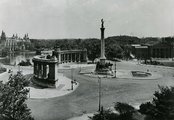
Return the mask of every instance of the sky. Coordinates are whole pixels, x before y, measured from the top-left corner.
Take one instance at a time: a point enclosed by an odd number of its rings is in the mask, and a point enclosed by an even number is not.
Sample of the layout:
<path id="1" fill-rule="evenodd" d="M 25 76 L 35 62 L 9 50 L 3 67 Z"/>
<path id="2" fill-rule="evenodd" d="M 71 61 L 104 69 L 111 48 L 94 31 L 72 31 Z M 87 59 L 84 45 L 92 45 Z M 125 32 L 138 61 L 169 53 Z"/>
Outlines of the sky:
<path id="1" fill-rule="evenodd" d="M 28 33 L 30 38 L 45 39 L 50 39 L 73 38 L 100 38 L 100 33 L 101 19 L 103 18 L 105 22 L 105 37 L 121 35 L 128 35 L 142 37 L 155 37 L 174 36 L 174 0 L 0 0 L 0 31 L 4 30 L 7 36 L 11 36 L 16 33 L 20 36 L 23 37 L 25 33 Z"/>

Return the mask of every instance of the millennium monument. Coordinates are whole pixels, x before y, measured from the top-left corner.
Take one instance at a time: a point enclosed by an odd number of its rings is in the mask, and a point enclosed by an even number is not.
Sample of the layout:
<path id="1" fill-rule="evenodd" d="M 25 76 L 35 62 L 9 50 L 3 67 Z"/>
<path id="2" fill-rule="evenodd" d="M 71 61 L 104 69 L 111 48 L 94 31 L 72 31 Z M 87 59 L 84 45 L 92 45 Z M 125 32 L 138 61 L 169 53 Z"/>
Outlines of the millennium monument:
<path id="1" fill-rule="evenodd" d="M 104 22 L 102 18 L 101 22 L 102 22 L 101 26 L 100 30 L 101 28 L 101 53 L 100 62 L 103 66 L 104 65 L 106 60 L 105 53 L 105 46 L 104 33 L 105 28 L 104 27 Z"/>
<path id="2" fill-rule="evenodd" d="M 49 87 L 54 88 L 56 87 L 56 81 L 58 81 L 57 75 L 58 71 L 57 72 L 58 61 L 56 57 L 54 56 L 48 56 L 50 55 L 46 56 L 41 55 L 39 56 L 35 56 L 32 61 L 33 61 L 34 65 L 34 77 L 32 81 L 33 83 L 42 87 L 47 87 L 45 88 Z"/>
<path id="3" fill-rule="evenodd" d="M 105 20 L 101 19 L 101 29 L 100 27 L 101 33 L 101 55 L 100 60 L 96 65 L 96 71 L 95 69 L 96 74 L 105 74 L 108 75 L 106 74 L 111 75 L 112 73 L 112 64 L 106 62 L 105 51 L 105 43 L 104 32 L 105 30 L 104 25 L 104 21 Z"/>
<path id="4" fill-rule="evenodd" d="M 52 55 L 46 55 L 48 56 L 43 55 L 39 55 L 35 56 L 32 60 L 34 65 L 33 70 L 34 68 L 34 76 L 32 82 L 35 84 L 44 88 L 56 88 L 56 86 L 58 82 L 58 68 L 57 68 L 59 64 L 69 63 L 73 62 L 78 63 L 82 63 L 87 62 L 87 49 L 79 50 L 65 50 L 61 51 L 59 47 L 55 47 L 54 50 L 53 52 L 52 50 Z"/>

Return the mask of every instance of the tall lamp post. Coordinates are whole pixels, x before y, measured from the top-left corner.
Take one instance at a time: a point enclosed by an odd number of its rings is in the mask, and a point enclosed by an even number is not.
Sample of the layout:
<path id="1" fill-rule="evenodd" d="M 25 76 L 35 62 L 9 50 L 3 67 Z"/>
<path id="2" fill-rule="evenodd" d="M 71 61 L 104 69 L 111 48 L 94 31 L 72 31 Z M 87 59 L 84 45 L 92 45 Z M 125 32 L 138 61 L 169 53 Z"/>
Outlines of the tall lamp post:
<path id="1" fill-rule="evenodd" d="M 115 72 L 114 70 L 115 76 L 114 76 L 116 79 L 116 60 L 117 62 L 116 58 L 114 58 L 115 66 Z"/>
<path id="2" fill-rule="evenodd" d="M 115 79 L 116 77 L 116 59 L 115 61 Z"/>
<path id="3" fill-rule="evenodd" d="M 73 90 L 73 85 L 74 81 L 73 74 L 73 67 L 71 70 L 71 90 Z"/>
<path id="4" fill-rule="evenodd" d="M 99 106 L 98 110 L 100 113 L 101 109 L 101 78 L 98 76 L 99 89 L 99 105 L 98 108 Z"/>

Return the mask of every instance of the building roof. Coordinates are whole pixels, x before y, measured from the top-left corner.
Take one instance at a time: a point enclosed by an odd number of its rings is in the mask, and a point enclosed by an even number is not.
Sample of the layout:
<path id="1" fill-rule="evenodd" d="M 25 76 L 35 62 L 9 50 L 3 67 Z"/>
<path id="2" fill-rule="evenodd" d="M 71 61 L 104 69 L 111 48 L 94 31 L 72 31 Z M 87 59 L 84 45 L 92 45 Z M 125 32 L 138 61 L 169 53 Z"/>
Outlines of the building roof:
<path id="1" fill-rule="evenodd" d="M 148 46 L 135 46 L 135 48 L 139 49 L 143 48 L 144 49 L 148 48 Z"/>
<path id="2" fill-rule="evenodd" d="M 140 44 L 131 44 L 132 47 L 141 46 Z"/>

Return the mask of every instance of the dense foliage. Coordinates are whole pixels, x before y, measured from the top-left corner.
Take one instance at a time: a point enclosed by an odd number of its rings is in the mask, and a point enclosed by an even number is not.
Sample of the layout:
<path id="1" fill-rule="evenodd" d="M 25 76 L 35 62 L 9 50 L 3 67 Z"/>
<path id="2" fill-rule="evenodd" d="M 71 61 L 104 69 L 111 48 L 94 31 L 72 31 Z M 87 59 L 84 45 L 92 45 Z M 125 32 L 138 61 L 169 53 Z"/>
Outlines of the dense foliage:
<path id="1" fill-rule="evenodd" d="M 0 119 L 3 120 L 33 120 L 33 118 L 31 116 L 31 112 L 29 108 L 28 108 L 26 103 L 27 97 L 27 93 L 28 95 L 29 90 L 24 88 L 25 84 L 26 84 L 23 75 L 21 73 L 17 73 L 19 74 L 13 76 L 11 75 L 8 82 L 4 84 L 1 81 L 0 86 Z"/>
<path id="2" fill-rule="evenodd" d="M 95 116 L 91 117 L 91 120 L 174 120 L 174 87 L 163 87 L 159 86 L 159 91 L 157 91 L 154 93 L 154 97 L 152 101 L 153 102 L 149 102 L 143 103 L 140 105 L 140 109 L 138 110 L 133 107 L 132 106 L 125 103 L 123 103 L 117 102 L 114 107 L 117 112 L 116 112 L 109 110 L 103 110 L 93 115 Z"/>
<path id="3" fill-rule="evenodd" d="M 154 94 L 154 97 L 152 102 L 148 102 L 143 104 L 141 104 L 140 108 L 140 112 L 143 114 L 147 115 L 147 116 L 146 120 L 174 120 L 174 87 L 163 87 L 159 86 L 160 91 L 156 91 Z"/>
<path id="4" fill-rule="evenodd" d="M 95 116 L 91 117 L 91 120 L 135 120 L 133 117 L 133 113 L 134 113 L 136 112 L 134 108 L 134 107 L 131 106 L 125 103 L 123 103 L 117 102 L 114 107 L 117 112 L 118 110 L 118 113 L 112 111 L 108 109 L 109 110 L 104 110 L 102 107 L 101 111 L 93 115 Z"/>
<path id="5" fill-rule="evenodd" d="M 30 61 L 30 59 L 26 59 L 26 61 L 22 60 L 18 65 L 23 66 L 28 66 L 32 65 Z"/>
<path id="6" fill-rule="evenodd" d="M 128 59 L 130 58 L 131 49 L 131 44 L 153 44 L 162 40 L 163 40 L 169 43 L 174 43 L 174 39 L 173 37 L 169 37 L 161 38 L 161 39 L 153 37 L 141 38 L 136 37 L 132 36 L 112 36 L 114 37 L 109 37 L 105 39 L 105 46 L 106 55 L 107 59 L 119 58 Z M 82 49 L 86 48 L 89 60 L 95 61 L 94 60 L 95 58 L 99 58 L 100 56 L 100 40 L 95 38 L 92 38 L 88 39 L 64 39 L 46 40 L 42 40 L 32 39 L 31 41 L 33 48 L 37 48 L 52 49 L 55 47 L 53 46 L 58 46 L 63 50 L 78 49 Z"/>

